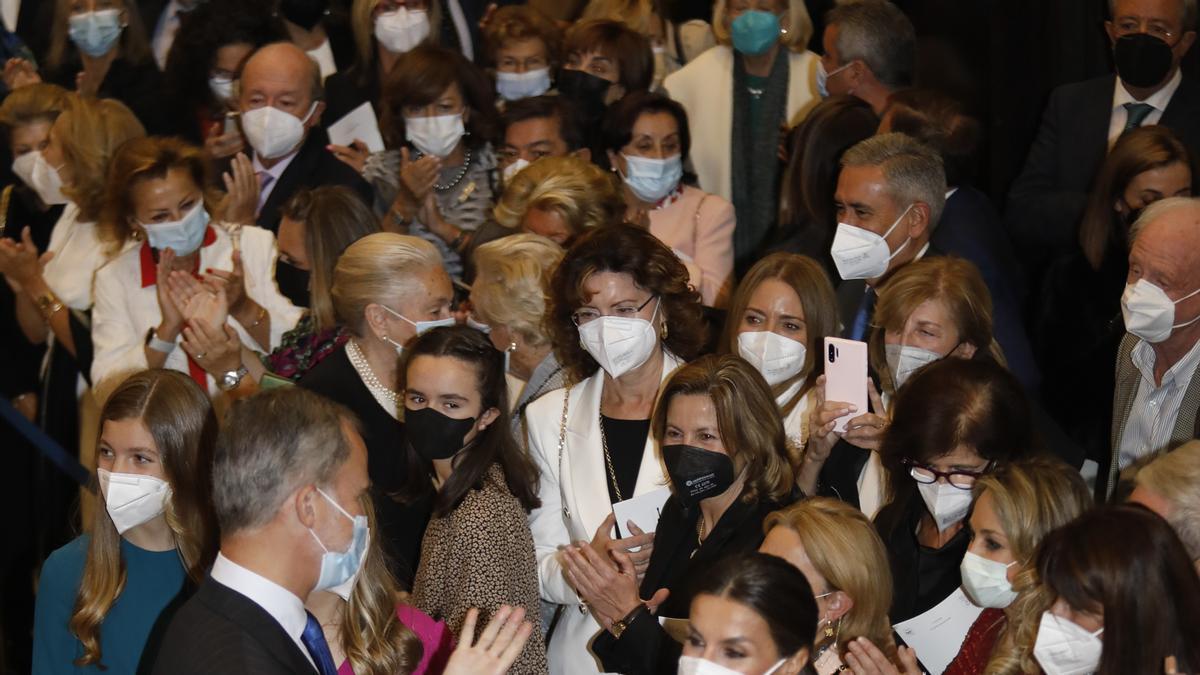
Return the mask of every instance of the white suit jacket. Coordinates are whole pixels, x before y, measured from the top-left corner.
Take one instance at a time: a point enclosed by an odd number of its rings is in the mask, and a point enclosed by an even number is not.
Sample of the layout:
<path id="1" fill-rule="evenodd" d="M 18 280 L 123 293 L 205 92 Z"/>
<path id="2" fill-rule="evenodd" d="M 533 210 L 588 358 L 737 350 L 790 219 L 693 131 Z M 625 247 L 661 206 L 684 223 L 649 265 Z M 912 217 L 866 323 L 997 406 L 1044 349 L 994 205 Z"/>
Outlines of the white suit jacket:
<path id="1" fill-rule="evenodd" d="M 583 607 L 579 598 L 566 580 L 559 557 L 559 550 L 575 541 L 590 541 L 603 521 L 611 512 L 599 426 L 599 411 L 604 379 L 603 370 L 570 388 L 565 440 L 560 466 L 558 448 L 565 389 L 557 389 L 539 398 L 526 409 L 529 451 L 539 468 L 541 506 L 530 514 L 530 522 L 538 564 L 542 598 L 549 602 L 567 605 L 548 647 L 550 670 L 554 675 L 572 675 L 601 672 L 587 645 L 602 628 Z M 652 437 L 648 437 L 634 490 L 634 497 L 664 487 L 668 480 Z M 683 362 L 665 351 L 662 381 L 667 379 Z"/>
<path id="2" fill-rule="evenodd" d="M 94 348 L 92 382 L 99 383 L 107 377 L 120 376 L 148 368 L 144 348 L 147 331 L 161 322 L 155 279 L 147 274 L 155 270 L 153 260 L 144 260 L 149 250 L 141 245 L 127 250 L 99 270 L 96 275 L 92 333 Z M 274 281 L 274 269 L 277 252 L 273 233 L 258 227 L 241 226 L 238 233 L 247 295 L 268 311 L 271 345 L 259 345 L 233 317 L 228 320 L 246 346 L 267 352 L 278 344 L 283 333 L 295 326 L 302 312 L 279 293 Z M 235 239 L 220 225 L 212 224 L 204 246 L 200 250 L 200 269 L 231 270 Z M 163 367 L 189 373 L 187 354 L 178 346 L 167 357 Z M 214 378 L 207 376 L 208 392 L 213 397 L 218 391 Z"/>
<path id="3" fill-rule="evenodd" d="M 732 144 L 734 52 L 730 47 L 719 45 L 706 51 L 690 63 L 666 78 L 663 86 L 672 98 L 682 104 L 688 113 L 690 135 L 693 140 L 690 155 L 692 166 L 698 177 L 700 189 L 732 201 L 731 148 Z M 789 127 L 798 124 L 819 101 L 816 83 L 817 56 L 810 52 L 789 52 L 790 65 L 786 115 Z"/>

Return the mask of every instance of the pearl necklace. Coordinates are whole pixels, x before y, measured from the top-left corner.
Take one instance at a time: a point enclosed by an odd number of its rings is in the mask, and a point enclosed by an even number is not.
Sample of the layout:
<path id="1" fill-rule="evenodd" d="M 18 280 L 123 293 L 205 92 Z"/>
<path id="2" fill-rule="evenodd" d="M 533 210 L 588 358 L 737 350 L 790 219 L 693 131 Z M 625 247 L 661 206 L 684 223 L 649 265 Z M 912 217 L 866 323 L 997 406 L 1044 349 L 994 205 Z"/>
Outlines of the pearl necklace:
<path id="1" fill-rule="evenodd" d="M 398 393 L 385 386 L 374 373 L 360 347 L 352 339 L 346 342 L 346 351 L 349 361 L 372 394 L 384 408 L 388 408 L 384 401 L 391 402 L 393 410 L 397 410 L 400 403 L 400 397 Z"/>
<path id="2" fill-rule="evenodd" d="M 462 166 L 455 178 L 447 185 L 435 184 L 434 189 L 439 192 L 444 192 L 452 189 L 458 186 L 466 175 L 469 170 L 472 157 L 471 151 L 468 147 L 464 147 L 464 161 Z"/>

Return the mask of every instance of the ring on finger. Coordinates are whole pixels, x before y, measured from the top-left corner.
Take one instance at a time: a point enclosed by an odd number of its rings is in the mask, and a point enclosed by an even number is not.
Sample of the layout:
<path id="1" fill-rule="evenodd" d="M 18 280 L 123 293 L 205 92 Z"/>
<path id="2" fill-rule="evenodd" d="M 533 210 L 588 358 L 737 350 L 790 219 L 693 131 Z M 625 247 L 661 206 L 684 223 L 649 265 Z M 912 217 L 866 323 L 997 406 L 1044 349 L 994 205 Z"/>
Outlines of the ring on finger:
<path id="1" fill-rule="evenodd" d="M 205 353 L 197 353 L 193 358 L 198 361 L 199 360 L 203 359 L 205 357 Z"/>

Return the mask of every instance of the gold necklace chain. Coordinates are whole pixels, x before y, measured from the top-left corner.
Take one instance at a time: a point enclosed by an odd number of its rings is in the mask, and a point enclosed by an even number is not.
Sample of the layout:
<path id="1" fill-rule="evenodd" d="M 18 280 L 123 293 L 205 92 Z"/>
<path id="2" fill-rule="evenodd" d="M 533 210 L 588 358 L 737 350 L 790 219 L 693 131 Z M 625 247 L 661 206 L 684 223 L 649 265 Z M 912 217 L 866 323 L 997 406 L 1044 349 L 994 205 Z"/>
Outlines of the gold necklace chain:
<path id="1" fill-rule="evenodd" d="M 615 494 L 618 502 L 623 501 L 623 499 L 617 480 L 614 467 L 607 442 L 607 436 L 605 430 L 602 408 L 599 413 L 600 433 L 602 442 L 602 446 L 609 476 Z"/>

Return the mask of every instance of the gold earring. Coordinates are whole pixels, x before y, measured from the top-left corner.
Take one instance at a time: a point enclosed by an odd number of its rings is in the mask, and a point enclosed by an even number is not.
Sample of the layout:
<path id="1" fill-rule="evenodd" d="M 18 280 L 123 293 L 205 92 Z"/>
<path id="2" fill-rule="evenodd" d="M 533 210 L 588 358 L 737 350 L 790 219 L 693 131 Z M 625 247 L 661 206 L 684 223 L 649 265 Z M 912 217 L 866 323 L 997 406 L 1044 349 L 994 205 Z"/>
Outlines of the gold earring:
<path id="1" fill-rule="evenodd" d="M 664 321 L 661 326 L 661 339 L 666 340 L 668 336 L 668 326 Z"/>

